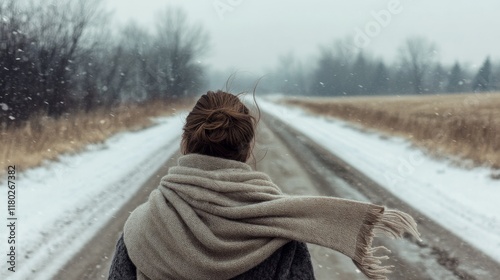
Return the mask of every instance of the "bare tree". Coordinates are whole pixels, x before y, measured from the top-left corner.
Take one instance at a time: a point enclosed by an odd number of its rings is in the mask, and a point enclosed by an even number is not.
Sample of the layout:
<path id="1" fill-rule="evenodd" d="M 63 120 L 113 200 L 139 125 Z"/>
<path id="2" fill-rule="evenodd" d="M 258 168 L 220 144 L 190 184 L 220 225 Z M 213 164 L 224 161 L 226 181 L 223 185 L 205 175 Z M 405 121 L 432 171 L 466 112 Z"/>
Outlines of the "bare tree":
<path id="1" fill-rule="evenodd" d="M 27 31 L 29 24 L 28 20 L 33 14 L 33 10 L 22 9 L 18 2 L 12 0 L 8 1 L 0 2 L 0 101 L 3 105 L 0 111 L 0 122 L 10 125 L 14 125 L 18 124 L 29 117 L 29 113 L 36 107 L 35 98 L 29 87 L 35 80 L 34 68 L 30 51 L 34 38 L 29 35 Z"/>
<path id="2" fill-rule="evenodd" d="M 156 78 L 156 71 L 151 68 L 150 61 L 154 61 L 153 52 L 152 36 L 136 23 L 132 21 L 127 24 L 121 32 L 120 46 L 123 48 L 123 55 L 121 59 L 122 66 L 120 76 L 123 81 L 123 86 L 121 89 L 122 98 L 136 100 L 143 100 L 147 98 L 156 99 L 159 97 L 158 82 Z"/>
<path id="3" fill-rule="evenodd" d="M 79 0 L 75 1 L 52 1 L 49 5 L 45 4 L 37 6 L 37 14 L 34 33 L 37 32 L 37 40 L 36 45 L 38 56 L 38 75 L 41 77 L 40 82 L 40 87 L 45 89 L 44 96 L 44 102 L 49 116 L 59 116 L 70 107 L 73 97 L 70 92 L 71 84 L 71 71 L 75 69 L 72 64 L 76 60 L 79 53 L 82 42 L 91 23 L 95 22 L 99 9 L 100 0 Z"/>
<path id="4" fill-rule="evenodd" d="M 414 37 L 408 39 L 400 49 L 400 55 L 402 67 L 407 71 L 415 93 L 422 93 L 425 91 L 424 80 L 426 74 L 436 58 L 436 48 L 434 44 L 422 37 Z"/>
<path id="5" fill-rule="evenodd" d="M 158 75 L 162 83 L 160 88 L 164 95 L 179 96 L 185 95 L 197 89 L 200 85 L 202 81 L 200 75 L 202 71 L 201 65 L 198 61 L 199 57 L 207 51 L 209 40 L 208 35 L 201 25 L 189 25 L 186 14 L 183 10 L 176 8 L 168 7 L 164 12 L 160 14 L 158 20 L 156 45 L 158 46 L 156 59 L 159 70 Z"/>

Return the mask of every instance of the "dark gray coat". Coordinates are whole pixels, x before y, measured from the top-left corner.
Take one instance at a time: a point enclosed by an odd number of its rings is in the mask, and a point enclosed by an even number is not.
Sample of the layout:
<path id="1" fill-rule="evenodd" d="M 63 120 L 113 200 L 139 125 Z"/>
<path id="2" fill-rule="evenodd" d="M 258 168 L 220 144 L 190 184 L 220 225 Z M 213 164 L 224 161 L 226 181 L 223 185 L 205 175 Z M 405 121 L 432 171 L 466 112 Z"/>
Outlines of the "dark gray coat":
<path id="1" fill-rule="evenodd" d="M 307 247 L 303 242 L 291 241 L 279 249 L 272 255 L 260 264 L 246 272 L 233 278 L 237 280 L 307 280 L 314 279 L 313 269 L 310 256 Z M 108 280 L 136 280 L 136 268 L 130 259 L 122 235 L 117 243 L 115 252 L 110 269 Z"/>

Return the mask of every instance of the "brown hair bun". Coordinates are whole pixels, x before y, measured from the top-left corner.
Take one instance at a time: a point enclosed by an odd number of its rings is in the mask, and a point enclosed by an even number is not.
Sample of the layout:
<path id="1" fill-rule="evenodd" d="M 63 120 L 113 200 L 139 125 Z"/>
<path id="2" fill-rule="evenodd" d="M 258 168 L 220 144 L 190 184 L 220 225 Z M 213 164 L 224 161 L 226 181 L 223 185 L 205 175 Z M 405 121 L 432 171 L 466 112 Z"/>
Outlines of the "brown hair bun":
<path id="1" fill-rule="evenodd" d="M 251 150 L 251 143 L 254 137 L 255 131 L 255 119 L 250 113 L 248 109 L 240 100 L 236 95 L 221 91 L 214 92 L 210 91 L 206 94 L 202 95 L 192 110 L 187 116 L 183 131 L 181 146 L 181 150 L 183 154 L 196 153 L 240 161 L 245 162 L 249 157 Z"/>

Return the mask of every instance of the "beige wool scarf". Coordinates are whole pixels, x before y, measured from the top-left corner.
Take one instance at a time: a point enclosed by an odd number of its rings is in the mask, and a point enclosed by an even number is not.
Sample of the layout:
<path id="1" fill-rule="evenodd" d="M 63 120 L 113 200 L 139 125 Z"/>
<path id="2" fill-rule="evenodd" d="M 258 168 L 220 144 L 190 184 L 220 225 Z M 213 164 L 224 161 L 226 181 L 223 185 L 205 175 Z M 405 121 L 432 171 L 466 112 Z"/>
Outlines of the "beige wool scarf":
<path id="1" fill-rule="evenodd" d="M 385 256 L 373 256 L 374 252 L 383 247 L 371 248 L 372 240 L 376 232 L 396 238 L 408 232 L 415 236 L 419 236 L 414 219 L 406 213 L 367 203 L 331 197 L 307 196 L 292 196 L 283 194 L 265 173 L 254 171 L 247 163 L 196 154 L 180 156 L 177 166 L 170 168 L 167 175 L 163 177 L 158 188 L 151 193 L 148 201 L 132 212 L 124 227 L 124 240 L 130 257 L 137 268 L 138 279 L 201 279 L 229 279 L 243 273 L 259 264 L 288 242 L 292 240 L 315 244 L 334 249 L 351 258 L 359 269 L 370 279 L 385 279 L 390 267 L 380 265 Z"/>

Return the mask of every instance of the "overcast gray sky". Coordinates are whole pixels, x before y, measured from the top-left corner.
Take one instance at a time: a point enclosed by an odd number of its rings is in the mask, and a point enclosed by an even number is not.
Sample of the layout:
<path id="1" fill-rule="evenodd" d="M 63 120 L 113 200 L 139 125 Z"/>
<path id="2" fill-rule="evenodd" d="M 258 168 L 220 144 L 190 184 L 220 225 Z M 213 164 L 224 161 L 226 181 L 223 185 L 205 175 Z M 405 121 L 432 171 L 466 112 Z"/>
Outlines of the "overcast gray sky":
<path id="1" fill-rule="evenodd" d="M 211 35 L 211 50 L 202 61 L 220 70 L 230 68 L 258 73 L 263 73 L 275 65 L 280 55 L 290 53 L 305 61 L 313 59 L 318 52 L 318 46 L 332 44 L 334 40 L 350 36 L 356 39 L 356 44 L 368 52 L 389 62 L 396 56 L 399 47 L 409 36 L 424 36 L 436 43 L 439 48 L 438 56 L 443 63 L 451 63 L 456 60 L 473 65 L 481 64 L 488 54 L 495 61 L 500 61 L 500 1 L 496 0 L 356 0 L 302 0 L 273 0 L 143 0 L 137 1 L 105 0 L 107 8 L 115 12 L 115 25 L 123 23 L 130 19 L 134 19 L 145 26 L 154 28 L 154 19 L 158 11 L 169 5 L 182 7 L 188 14 L 190 21 L 201 23 Z"/>

